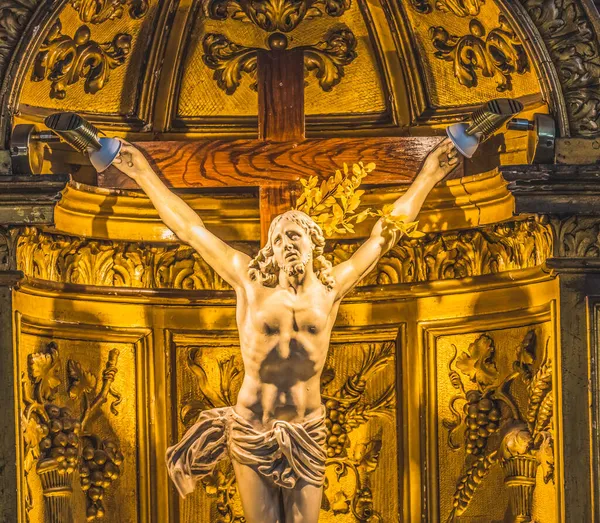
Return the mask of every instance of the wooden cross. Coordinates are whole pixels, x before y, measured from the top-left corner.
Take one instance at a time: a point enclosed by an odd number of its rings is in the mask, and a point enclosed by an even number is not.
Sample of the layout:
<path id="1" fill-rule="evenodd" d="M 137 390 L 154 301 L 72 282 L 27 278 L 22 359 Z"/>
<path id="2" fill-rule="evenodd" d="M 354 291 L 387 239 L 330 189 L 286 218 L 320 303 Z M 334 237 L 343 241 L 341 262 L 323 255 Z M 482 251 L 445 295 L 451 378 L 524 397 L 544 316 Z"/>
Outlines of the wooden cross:
<path id="1" fill-rule="evenodd" d="M 412 137 L 396 137 L 305 139 L 304 90 L 304 59 L 302 50 L 295 50 L 275 49 L 257 52 L 259 124 L 258 140 L 216 140 L 137 142 L 136 146 L 143 150 L 155 165 L 163 180 L 172 188 L 209 187 L 259 187 L 261 227 L 261 245 L 265 243 L 272 218 L 292 207 L 299 179 L 315 175 L 326 179 L 345 162 L 350 165 L 359 161 L 377 163 L 377 170 L 368 176 L 367 184 L 408 184 L 414 179 L 427 152 L 440 141 L 439 137 L 418 138 Z M 135 183 L 112 167 L 98 177 L 99 186 L 118 188 L 136 188 Z"/>

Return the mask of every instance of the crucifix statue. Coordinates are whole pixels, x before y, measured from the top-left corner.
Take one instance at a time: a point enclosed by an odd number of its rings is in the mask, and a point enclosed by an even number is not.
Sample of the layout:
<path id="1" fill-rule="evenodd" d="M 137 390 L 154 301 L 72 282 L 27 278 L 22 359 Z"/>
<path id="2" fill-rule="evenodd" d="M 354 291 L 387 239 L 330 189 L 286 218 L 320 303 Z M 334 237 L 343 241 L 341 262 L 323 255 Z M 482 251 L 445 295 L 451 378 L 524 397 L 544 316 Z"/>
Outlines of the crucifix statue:
<path id="1" fill-rule="evenodd" d="M 245 375 L 235 406 L 204 411 L 178 444 L 168 449 L 167 464 L 171 477 L 182 497 L 191 492 L 200 478 L 211 473 L 222 458 L 229 456 L 233 465 L 247 523 L 316 523 L 318 519 L 325 475 L 325 410 L 321 402 L 320 380 L 340 302 L 399 239 L 401 232 L 396 221 L 382 218 L 375 223 L 370 235 L 350 259 L 333 267 L 323 256 L 325 240 L 322 230 L 308 215 L 294 209 L 273 216 L 263 238 L 263 247 L 254 258 L 236 250 L 207 230 L 200 216 L 166 186 L 142 152 L 124 141 L 115 165 L 138 184 L 150 199 L 164 222 L 181 240 L 191 246 L 235 291 L 237 299 L 236 316 Z M 260 138 L 273 141 L 303 140 L 304 132 L 302 55 L 281 45 L 258 58 Z M 391 216 L 403 216 L 411 222 L 415 219 L 431 189 L 459 163 L 458 153 L 449 139 L 444 139 L 429 153 L 410 187 L 393 205 Z M 285 201 L 285 187 L 274 184 L 271 193 L 280 195 L 270 208 L 281 212 Z"/>

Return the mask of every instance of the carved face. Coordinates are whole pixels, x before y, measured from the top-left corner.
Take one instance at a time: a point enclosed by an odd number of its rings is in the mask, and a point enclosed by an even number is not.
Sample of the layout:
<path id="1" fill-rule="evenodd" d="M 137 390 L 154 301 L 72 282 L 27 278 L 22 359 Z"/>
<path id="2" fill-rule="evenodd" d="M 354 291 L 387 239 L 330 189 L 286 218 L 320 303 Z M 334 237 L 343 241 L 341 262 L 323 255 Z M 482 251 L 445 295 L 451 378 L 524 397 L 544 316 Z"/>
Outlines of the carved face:
<path id="1" fill-rule="evenodd" d="M 273 252 L 276 264 L 290 276 L 304 273 L 307 265 L 311 259 L 314 246 L 308 233 L 304 230 L 302 226 L 292 221 L 283 219 L 278 222 L 273 231 L 271 239 Z"/>

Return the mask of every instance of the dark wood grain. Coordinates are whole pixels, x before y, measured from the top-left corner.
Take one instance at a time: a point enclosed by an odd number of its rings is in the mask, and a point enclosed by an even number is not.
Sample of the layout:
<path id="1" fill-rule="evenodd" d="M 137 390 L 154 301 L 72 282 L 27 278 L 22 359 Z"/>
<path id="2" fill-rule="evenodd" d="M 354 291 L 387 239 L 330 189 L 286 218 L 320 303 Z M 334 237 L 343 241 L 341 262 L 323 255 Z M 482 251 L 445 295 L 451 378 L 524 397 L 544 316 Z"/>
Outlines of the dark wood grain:
<path id="1" fill-rule="evenodd" d="M 216 140 L 139 142 L 135 143 L 147 156 L 168 186 L 178 188 L 259 186 L 275 182 L 294 182 L 312 175 L 327 178 L 345 162 L 351 164 L 359 161 L 377 163 L 377 168 L 365 181 L 371 184 L 408 184 L 413 180 L 429 150 L 440 141 L 442 137 L 370 137 L 366 138 L 345 138 L 307 139 L 302 141 L 273 143 L 256 140 Z M 98 183 L 101 187 L 138 188 L 133 181 L 117 176 L 118 170 L 113 166 L 99 176 Z"/>
<path id="2" fill-rule="evenodd" d="M 272 219 L 278 215 L 292 209 L 295 204 L 296 196 L 294 188 L 287 183 L 269 183 L 261 186 L 259 192 L 259 204 L 261 224 L 261 246 L 265 244 L 268 237 L 268 232 Z"/>
<path id="3" fill-rule="evenodd" d="M 304 102 L 304 71 L 303 50 L 274 50 L 268 51 L 262 50 L 258 52 L 258 123 L 259 139 L 280 142 L 298 140 L 303 140 L 305 135 Z"/>

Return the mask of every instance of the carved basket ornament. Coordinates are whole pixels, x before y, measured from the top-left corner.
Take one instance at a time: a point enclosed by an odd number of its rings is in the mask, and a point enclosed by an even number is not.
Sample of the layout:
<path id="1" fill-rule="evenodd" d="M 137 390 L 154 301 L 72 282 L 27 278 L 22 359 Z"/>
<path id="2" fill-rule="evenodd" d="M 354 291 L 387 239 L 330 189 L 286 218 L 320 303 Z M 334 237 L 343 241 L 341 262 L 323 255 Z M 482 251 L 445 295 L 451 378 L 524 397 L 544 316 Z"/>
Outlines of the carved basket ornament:
<path id="1" fill-rule="evenodd" d="M 110 407 L 112 414 L 118 415 L 116 408 L 122 397 L 111 387 L 117 371 L 118 349 L 111 349 L 100 382 L 92 372 L 85 371 L 77 361 L 68 360 L 66 367 L 68 379 L 67 392 L 71 399 L 80 402 L 80 415 L 73 415 L 70 409 L 53 403 L 61 385 L 61 367 L 57 345 L 52 342 L 41 352 L 28 354 L 27 375 L 22 377 L 24 406 L 22 421 L 25 450 L 26 508 L 28 513 L 34 507 L 28 476 L 34 467 L 41 483 L 44 500 L 44 521 L 51 523 L 69 523 L 74 522 L 72 500 L 74 481 L 74 471 L 78 469 L 82 489 L 86 492 L 87 503 L 86 520 L 104 517 L 105 511 L 102 501 L 104 491 L 119 475 L 123 457 L 117 444 L 109 440 L 102 440 L 91 432 L 87 424 L 91 414 L 96 411 L 112 396 L 114 400 Z"/>
<path id="2" fill-rule="evenodd" d="M 548 351 L 548 340 L 542 361 L 534 373 L 537 338 L 534 330 L 530 330 L 517 348 L 511 371 L 507 374 L 500 373 L 496 365 L 496 349 L 494 339 L 488 334 L 482 334 L 461 353 L 457 349 L 449 365 L 449 378 L 453 387 L 457 392 L 450 400 L 451 418 L 443 420 L 443 425 L 448 431 L 448 444 L 452 451 L 459 451 L 462 445 L 457 436 L 464 432 L 465 472 L 457 483 L 453 501 L 453 508 L 447 520 L 450 523 L 466 512 L 480 485 L 493 467 L 499 462 L 505 474 L 505 485 L 508 490 L 513 522 L 530 522 L 532 514 L 532 503 L 538 467 L 543 467 L 545 483 L 554 479 L 552 366 Z M 512 386 L 518 380 L 527 387 L 527 406 L 522 412 L 514 397 Z M 477 387 L 467 391 L 461 374 Z M 456 406 L 463 403 L 462 414 Z"/>

